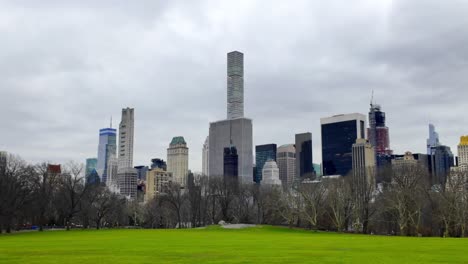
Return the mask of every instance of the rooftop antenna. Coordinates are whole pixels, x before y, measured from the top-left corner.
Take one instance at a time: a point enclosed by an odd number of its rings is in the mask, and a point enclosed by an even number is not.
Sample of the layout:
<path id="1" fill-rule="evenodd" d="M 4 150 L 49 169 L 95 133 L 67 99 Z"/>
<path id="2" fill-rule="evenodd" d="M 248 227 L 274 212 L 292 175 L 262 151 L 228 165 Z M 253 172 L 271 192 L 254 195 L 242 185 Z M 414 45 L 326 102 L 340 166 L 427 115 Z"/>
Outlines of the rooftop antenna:
<path id="1" fill-rule="evenodd" d="M 374 94 L 374 90 L 372 89 L 371 99 L 370 104 L 372 108 L 373 105 L 373 100 Z"/>

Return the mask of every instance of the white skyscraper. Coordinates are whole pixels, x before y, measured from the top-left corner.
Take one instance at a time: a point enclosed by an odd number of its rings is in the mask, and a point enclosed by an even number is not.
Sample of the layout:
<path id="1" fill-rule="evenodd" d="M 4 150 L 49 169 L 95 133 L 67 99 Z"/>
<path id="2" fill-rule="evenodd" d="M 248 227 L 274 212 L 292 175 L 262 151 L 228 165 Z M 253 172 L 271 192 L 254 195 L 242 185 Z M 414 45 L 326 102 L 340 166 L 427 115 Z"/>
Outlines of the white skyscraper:
<path id="1" fill-rule="evenodd" d="M 117 156 L 118 164 L 117 176 L 118 180 L 118 187 L 121 194 L 131 199 L 136 199 L 137 189 L 137 171 L 133 167 L 133 156 L 134 134 L 134 108 L 126 108 L 122 110 L 122 116 L 119 128 L 119 135 L 118 158 Z"/>
<path id="2" fill-rule="evenodd" d="M 202 156 L 202 175 L 207 176 L 209 175 L 209 136 L 207 136 L 207 137 L 204 144 L 203 143 Z"/>
<path id="3" fill-rule="evenodd" d="M 264 164 L 262 171 L 263 178 L 261 182 L 262 185 L 272 185 L 281 186 L 281 182 L 279 178 L 279 169 L 276 162 L 274 160 L 270 159 Z"/>
<path id="4" fill-rule="evenodd" d="M 244 82 L 243 53 L 236 51 L 234 51 L 227 54 L 227 89 L 227 119 L 231 119 L 242 118 L 244 115 Z"/>
<path id="5" fill-rule="evenodd" d="M 174 137 L 170 143 L 169 147 L 167 150 L 167 171 L 172 173 L 173 181 L 178 183 L 181 187 L 185 187 L 187 183 L 188 169 L 188 160 L 189 150 L 185 141 L 183 137 Z"/>

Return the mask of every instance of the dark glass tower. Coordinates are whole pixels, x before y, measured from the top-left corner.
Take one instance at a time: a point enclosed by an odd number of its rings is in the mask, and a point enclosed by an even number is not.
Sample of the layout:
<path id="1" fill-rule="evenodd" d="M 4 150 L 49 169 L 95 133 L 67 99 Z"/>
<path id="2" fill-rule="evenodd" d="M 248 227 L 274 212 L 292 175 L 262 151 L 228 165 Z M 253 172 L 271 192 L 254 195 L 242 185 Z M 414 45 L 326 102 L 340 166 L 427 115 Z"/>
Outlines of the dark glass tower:
<path id="1" fill-rule="evenodd" d="M 267 144 L 265 145 L 260 145 L 256 146 L 256 165 L 257 169 L 255 174 L 254 177 L 254 182 L 259 183 L 260 183 L 263 177 L 262 176 L 262 170 L 264 165 L 267 160 L 271 159 L 275 161 L 276 161 L 277 151 L 277 145 L 275 144 Z"/>
<path id="2" fill-rule="evenodd" d="M 238 177 L 238 156 L 236 147 L 232 146 L 230 147 L 224 148 L 224 153 L 223 157 L 224 163 L 224 173 L 223 175 L 225 180 L 233 181 L 231 180 L 233 180 L 237 181 Z"/>
<path id="3" fill-rule="evenodd" d="M 439 145 L 431 148 L 430 162 L 431 166 L 432 182 L 433 185 L 439 185 L 444 186 L 447 180 L 447 176 L 450 172 L 450 168 L 454 166 L 454 157 L 451 151 L 450 147 L 442 145 Z"/>
<path id="4" fill-rule="evenodd" d="M 327 118 L 322 118 L 321 121 L 322 147 L 322 158 L 323 176 L 334 175 L 346 176 L 352 169 L 352 147 L 358 138 L 365 138 L 365 116 L 361 114 L 349 114 L 345 115 L 339 115 Z"/>
<path id="5" fill-rule="evenodd" d="M 312 134 L 308 132 L 307 133 L 295 134 L 296 160 L 296 178 L 299 179 L 309 178 L 311 179 L 315 177 L 313 165 L 312 142 Z"/>

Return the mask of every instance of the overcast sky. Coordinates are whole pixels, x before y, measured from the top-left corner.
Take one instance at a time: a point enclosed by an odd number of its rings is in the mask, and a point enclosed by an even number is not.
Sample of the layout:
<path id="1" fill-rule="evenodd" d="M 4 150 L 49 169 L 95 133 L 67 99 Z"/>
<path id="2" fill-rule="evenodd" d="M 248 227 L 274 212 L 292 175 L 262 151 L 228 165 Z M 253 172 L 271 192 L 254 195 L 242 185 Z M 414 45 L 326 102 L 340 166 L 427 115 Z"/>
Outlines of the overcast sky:
<path id="1" fill-rule="evenodd" d="M 135 107 L 135 128 L 134 165 L 149 164 L 151 158 L 158 157 L 166 159 L 166 149 L 173 136 L 184 136 L 190 149 L 189 168 L 201 172 L 201 149 L 208 132 L 209 122 L 226 118 L 226 53 L 234 49 L 245 53 L 245 115 L 253 120 L 255 145 L 268 143 L 285 144 L 294 142 L 294 134 L 309 131 L 313 133 L 314 161 L 320 163 L 320 118 L 337 114 L 358 112 L 367 115 L 372 89 L 376 100 L 387 114 L 391 145 L 397 154 L 405 151 L 424 152 L 430 122 L 435 123 L 442 143 L 450 145 L 455 154 L 459 136 L 468 132 L 468 1 L 413 0 L 271 1 L 191 1 L 53 1 L 0 1 L 0 149 L 15 153 L 32 162 L 47 161 L 61 163 L 70 160 L 82 161 L 97 156 L 98 130 L 109 125 L 111 115 L 117 128 L 122 107 Z"/>

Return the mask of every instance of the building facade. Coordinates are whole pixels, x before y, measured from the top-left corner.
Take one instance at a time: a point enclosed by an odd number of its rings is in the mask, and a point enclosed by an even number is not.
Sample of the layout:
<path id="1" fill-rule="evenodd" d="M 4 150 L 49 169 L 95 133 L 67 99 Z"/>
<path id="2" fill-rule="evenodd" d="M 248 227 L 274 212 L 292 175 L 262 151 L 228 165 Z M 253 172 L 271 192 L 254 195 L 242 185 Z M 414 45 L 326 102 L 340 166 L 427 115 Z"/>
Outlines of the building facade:
<path id="1" fill-rule="evenodd" d="M 460 138 L 460 142 L 458 146 L 458 164 L 461 165 L 468 165 L 468 136 L 463 136 Z"/>
<path id="2" fill-rule="evenodd" d="M 279 179 L 281 180 L 283 188 L 287 189 L 292 187 L 295 178 L 296 168 L 296 150 L 293 144 L 281 145 L 283 146 L 278 147 L 277 152 L 277 165 L 279 169 Z"/>
<path id="3" fill-rule="evenodd" d="M 275 160 L 271 159 L 268 159 L 264 164 L 262 171 L 263 178 L 261 182 L 262 187 L 263 186 L 281 186 L 282 183 L 279 177 L 279 169 Z"/>
<path id="4" fill-rule="evenodd" d="M 239 167 L 237 150 L 236 147 L 232 146 L 230 147 L 224 148 L 223 159 L 223 176 L 225 180 L 233 181 L 234 182 L 238 182 L 239 178 L 239 173 L 238 169 Z"/>
<path id="5" fill-rule="evenodd" d="M 442 145 L 438 145 L 431 148 L 430 162 L 431 166 L 432 185 L 436 185 L 445 186 L 448 174 L 450 173 L 450 169 L 454 166 L 454 157 L 451 151 L 451 149 L 447 146 Z"/>
<path id="6" fill-rule="evenodd" d="M 371 103 L 369 114 L 369 122 L 368 135 L 369 143 L 374 146 L 376 157 L 386 156 L 394 154 L 390 147 L 389 130 L 386 124 L 386 117 L 385 112 L 381 111 L 381 106 L 376 104 Z M 378 157 L 376 161 L 377 163 Z"/>
<path id="7" fill-rule="evenodd" d="M 167 171 L 172 173 L 173 177 L 173 181 L 179 184 L 183 188 L 185 188 L 187 184 L 188 167 L 189 151 L 187 144 L 182 136 L 174 137 L 170 143 L 167 152 Z"/>
<path id="8" fill-rule="evenodd" d="M 133 168 L 133 158 L 134 136 L 134 108 L 124 108 L 122 111 L 121 121 L 119 125 L 119 141 L 117 163 L 117 178 L 118 188 L 121 194 L 129 199 L 134 200 L 137 198 L 137 179 L 138 175 L 137 170 Z"/>
<path id="9" fill-rule="evenodd" d="M 172 184 L 173 178 L 172 173 L 165 171 L 160 168 L 156 168 L 148 171 L 146 177 L 147 179 L 145 187 L 146 187 L 145 197 L 145 201 L 149 201 L 157 195 L 167 192 L 168 188 Z"/>
<path id="10" fill-rule="evenodd" d="M 146 179 L 146 175 L 149 169 L 149 167 L 147 166 L 141 165 L 139 166 L 135 166 L 134 168 L 136 169 L 137 173 L 137 180 L 141 181 L 139 180 L 145 181 Z"/>
<path id="11" fill-rule="evenodd" d="M 226 120 L 210 123 L 210 127 L 209 144 L 210 148 L 209 155 L 209 177 L 219 177 L 224 175 L 223 164 L 223 158 L 224 148 L 235 146 L 237 150 L 238 158 L 238 163 L 239 179 L 245 182 L 252 182 L 253 176 L 253 153 L 252 130 L 252 120 L 245 118 L 237 118 L 239 119 Z"/>
<path id="12" fill-rule="evenodd" d="M 259 145 L 255 147 L 255 163 L 258 168 L 263 168 L 264 164 L 269 160 L 274 160 L 276 163 L 277 149 L 277 145 L 275 144 L 266 144 L 264 145 Z M 254 182 L 255 182 L 259 184 L 262 180 L 262 170 L 256 170 L 256 174 L 254 176 Z"/>
<path id="13" fill-rule="evenodd" d="M 159 168 L 165 171 L 167 171 L 167 163 L 162 159 L 156 158 L 151 160 L 152 164 L 151 162 L 151 169 Z"/>
<path id="14" fill-rule="evenodd" d="M 244 60 L 243 53 L 236 51 L 234 51 L 227 54 L 227 119 L 229 120 L 244 117 L 244 67 L 243 62 Z"/>
<path id="15" fill-rule="evenodd" d="M 312 135 L 309 131 L 305 133 L 295 134 L 296 164 L 296 174 L 297 180 L 311 179 L 314 180 L 315 176 L 313 165 L 312 144 Z"/>
<path id="16" fill-rule="evenodd" d="M 322 168 L 324 176 L 337 175 L 346 176 L 352 170 L 352 147 L 358 138 L 366 139 L 366 118 L 363 114 L 354 113 L 352 114 L 338 115 L 321 119 L 322 156 Z"/>
<path id="17" fill-rule="evenodd" d="M 365 139 L 360 138 L 356 140 L 356 143 L 352 147 L 352 158 L 353 178 L 353 182 L 358 186 L 366 186 L 370 183 L 375 183 L 375 168 L 376 166 L 375 151 L 374 147 Z"/>
<path id="18" fill-rule="evenodd" d="M 202 154 L 202 175 L 208 176 L 209 174 L 209 137 L 208 135 L 203 145 Z"/>
<path id="19" fill-rule="evenodd" d="M 117 147 L 116 142 L 116 129 L 110 128 L 104 128 L 99 130 L 99 136 L 98 155 L 96 169 L 101 180 L 101 182 L 107 184 L 109 162 L 111 158 L 116 156 L 116 151 Z"/>

